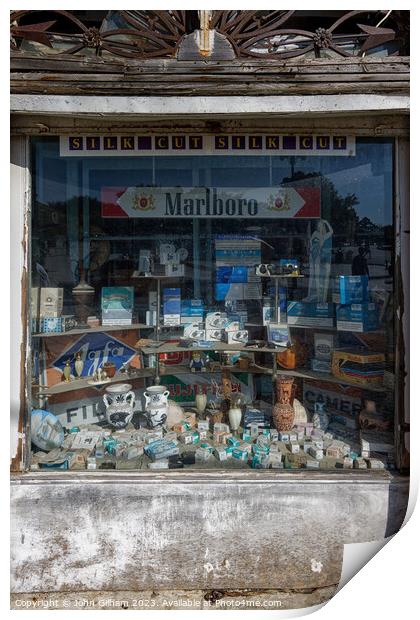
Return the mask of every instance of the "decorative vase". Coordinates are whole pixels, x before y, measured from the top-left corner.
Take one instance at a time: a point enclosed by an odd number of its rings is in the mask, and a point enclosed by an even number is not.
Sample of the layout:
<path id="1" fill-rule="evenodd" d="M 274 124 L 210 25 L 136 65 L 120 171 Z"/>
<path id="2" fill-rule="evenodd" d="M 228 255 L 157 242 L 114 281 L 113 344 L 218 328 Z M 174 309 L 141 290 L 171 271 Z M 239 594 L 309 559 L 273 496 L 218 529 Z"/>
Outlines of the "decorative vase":
<path id="1" fill-rule="evenodd" d="M 152 428 L 163 426 L 167 420 L 168 412 L 168 397 L 170 393 L 166 388 L 166 386 L 158 385 L 147 387 L 144 393 L 146 417 L 149 425 Z"/>
<path id="2" fill-rule="evenodd" d="M 75 309 L 75 314 L 79 324 L 86 325 L 88 316 L 91 314 L 91 310 L 92 302 L 95 291 L 84 279 L 83 275 L 79 283 L 79 284 L 72 289 L 72 294 L 74 299 Z"/>
<path id="3" fill-rule="evenodd" d="M 288 431 L 293 427 L 295 414 L 292 404 L 293 400 L 293 389 L 294 379 L 282 376 L 277 379 L 276 384 L 277 399 L 278 401 L 273 408 L 273 421 L 275 426 L 278 431 Z"/>
<path id="4" fill-rule="evenodd" d="M 83 373 L 84 363 L 81 357 L 81 353 L 79 351 L 76 355 L 76 359 L 74 365 L 75 369 L 75 373 L 79 379 L 80 377 L 81 379 Z"/>
<path id="5" fill-rule="evenodd" d="M 315 403 L 314 408 L 314 412 L 312 421 L 315 428 L 320 429 L 324 431 L 326 430 L 329 424 L 329 415 L 325 412 L 324 407 L 325 407 L 324 403 Z"/>
<path id="6" fill-rule="evenodd" d="M 134 413 L 135 395 L 130 384 L 119 384 L 106 387 L 106 394 L 103 396 L 103 400 L 106 406 L 106 418 L 109 424 L 118 429 L 122 429 L 126 427 L 131 420 Z"/>
<path id="7" fill-rule="evenodd" d="M 70 382 L 71 378 L 71 369 L 70 360 L 67 360 L 64 367 L 63 371 L 64 381 L 66 382 Z"/>
<path id="8" fill-rule="evenodd" d="M 196 393 L 195 402 L 197 410 L 197 411 L 200 417 L 203 415 L 206 408 L 207 402 L 207 395 L 200 388 L 197 394 Z"/>
<path id="9" fill-rule="evenodd" d="M 240 407 L 231 407 L 228 412 L 229 424 L 231 430 L 236 431 L 237 431 L 240 425 L 242 417 L 242 411 Z"/>
<path id="10" fill-rule="evenodd" d="M 294 421 L 294 425 L 306 424 L 308 421 L 308 417 L 306 409 L 299 400 L 295 398 L 293 401 L 293 406 L 292 404 L 295 414 Z"/>

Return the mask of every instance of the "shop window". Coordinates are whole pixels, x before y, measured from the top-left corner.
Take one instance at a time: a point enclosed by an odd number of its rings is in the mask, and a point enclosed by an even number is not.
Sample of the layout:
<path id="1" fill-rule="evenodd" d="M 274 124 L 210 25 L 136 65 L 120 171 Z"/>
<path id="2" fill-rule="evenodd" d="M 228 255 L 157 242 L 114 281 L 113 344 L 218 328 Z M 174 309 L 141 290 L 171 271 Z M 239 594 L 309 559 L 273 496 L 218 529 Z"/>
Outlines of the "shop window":
<path id="1" fill-rule="evenodd" d="M 29 314 L 31 329 L 31 469 L 143 470 L 170 469 L 316 469 L 320 470 L 381 469 L 394 467 L 394 315 L 393 140 L 335 136 L 175 136 L 82 136 L 33 139 L 33 202 L 31 236 L 31 290 Z"/>

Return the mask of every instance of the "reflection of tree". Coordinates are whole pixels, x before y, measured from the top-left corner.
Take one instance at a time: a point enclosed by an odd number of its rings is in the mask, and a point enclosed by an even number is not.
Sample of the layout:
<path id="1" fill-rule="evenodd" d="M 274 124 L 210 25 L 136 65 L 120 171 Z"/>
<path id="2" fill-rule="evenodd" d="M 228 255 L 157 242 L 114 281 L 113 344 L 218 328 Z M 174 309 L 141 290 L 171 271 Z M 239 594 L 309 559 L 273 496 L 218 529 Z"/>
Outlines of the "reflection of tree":
<path id="1" fill-rule="evenodd" d="M 284 178 L 283 183 L 294 183 L 310 179 L 317 179 L 316 186 L 319 186 L 321 190 L 321 198 L 323 209 L 323 215 L 330 223 L 333 229 L 335 236 L 342 236 L 347 240 L 354 241 L 357 231 L 358 217 L 354 206 L 360 203 L 355 193 L 348 194 L 344 197 L 340 195 L 332 181 L 320 173 L 304 173 L 299 171 L 293 174 L 293 178 Z"/>

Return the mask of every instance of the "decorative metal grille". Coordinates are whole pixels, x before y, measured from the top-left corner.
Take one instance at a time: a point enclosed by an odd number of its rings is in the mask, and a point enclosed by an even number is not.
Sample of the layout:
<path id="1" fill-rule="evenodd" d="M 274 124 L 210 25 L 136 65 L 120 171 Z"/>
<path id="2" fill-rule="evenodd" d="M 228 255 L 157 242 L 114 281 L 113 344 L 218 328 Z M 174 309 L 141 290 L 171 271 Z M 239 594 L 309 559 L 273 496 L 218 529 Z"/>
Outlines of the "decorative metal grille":
<path id="1" fill-rule="evenodd" d="M 305 55 L 309 57 L 340 57 L 363 56 L 370 53 L 385 55 L 408 55 L 408 27 L 409 19 L 407 11 L 315 11 L 309 14 L 303 11 L 231 11 L 212 11 L 208 26 L 226 38 L 231 45 L 237 58 L 286 59 Z M 178 49 L 185 37 L 200 27 L 199 11 L 137 11 L 102 11 L 92 19 L 89 11 L 15 11 L 11 13 L 11 49 L 39 53 L 74 54 L 88 56 L 112 56 L 142 59 L 165 57 L 176 57 Z"/>

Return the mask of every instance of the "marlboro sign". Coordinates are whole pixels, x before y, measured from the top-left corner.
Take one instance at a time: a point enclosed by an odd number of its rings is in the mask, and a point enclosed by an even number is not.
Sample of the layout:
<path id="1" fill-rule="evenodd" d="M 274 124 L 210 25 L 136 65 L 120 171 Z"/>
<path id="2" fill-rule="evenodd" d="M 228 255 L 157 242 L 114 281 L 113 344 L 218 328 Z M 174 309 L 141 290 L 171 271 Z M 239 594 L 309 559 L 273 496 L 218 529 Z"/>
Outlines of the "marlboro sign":
<path id="1" fill-rule="evenodd" d="M 320 187 L 302 187 L 298 188 L 284 187 L 234 188 L 195 187 L 102 187 L 101 202 L 102 218 L 233 218 L 269 218 L 273 219 L 286 218 L 319 218 L 321 214 Z"/>

